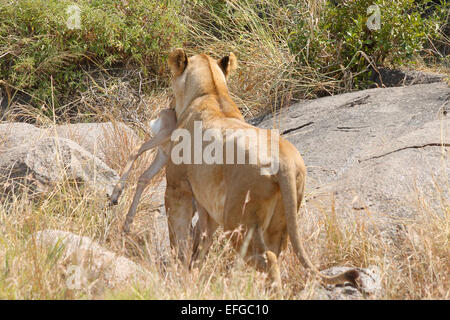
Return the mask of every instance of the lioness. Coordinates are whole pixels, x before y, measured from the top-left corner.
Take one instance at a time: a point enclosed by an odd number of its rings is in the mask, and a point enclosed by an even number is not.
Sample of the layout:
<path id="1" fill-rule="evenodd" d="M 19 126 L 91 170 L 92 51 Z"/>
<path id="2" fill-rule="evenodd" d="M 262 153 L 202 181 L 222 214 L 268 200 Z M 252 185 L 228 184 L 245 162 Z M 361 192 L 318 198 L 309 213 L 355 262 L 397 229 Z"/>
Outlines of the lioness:
<path id="1" fill-rule="evenodd" d="M 177 130 L 186 130 L 194 137 L 196 124 L 201 123 L 203 130 L 213 129 L 220 133 L 211 139 L 223 140 L 224 144 L 222 155 L 229 155 L 225 145 L 230 144 L 239 152 L 244 152 L 247 160 L 251 157 L 256 147 L 269 146 L 268 156 L 263 157 L 259 156 L 256 162 L 245 164 L 237 164 L 237 154 L 230 155 L 231 163 L 227 161 L 208 163 L 196 160 L 190 162 L 174 163 L 174 150 L 178 149 L 176 140 L 172 144 L 172 153 L 167 163 L 166 172 L 167 186 L 165 198 L 171 245 L 178 250 L 182 259 L 186 259 L 187 246 L 191 220 L 196 208 L 199 213 L 199 224 L 200 229 L 195 240 L 193 259 L 194 265 L 200 263 L 211 243 L 212 235 L 220 224 L 226 232 L 241 229 L 241 233 L 231 233 L 231 240 L 236 250 L 240 253 L 244 243 L 247 249 L 244 253 L 245 260 L 260 270 L 267 272 L 277 288 L 281 288 L 280 273 L 277 258 L 282 250 L 287 247 L 288 234 L 296 255 L 304 267 L 311 269 L 326 283 L 335 284 L 347 282 L 357 285 L 358 271 L 353 270 L 331 277 L 321 274 L 308 258 L 300 238 L 296 217 L 303 197 L 306 174 L 306 170 L 302 157 L 294 146 L 286 140 L 265 130 L 257 128 L 245 122 L 242 115 L 229 95 L 226 80 L 237 64 L 235 56 L 231 54 L 217 61 L 204 54 L 188 57 L 183 49 L 176 49 L 170 54 L 168 63 L 173 76 L 172 84 L 175 97 L 175 109 L 177 121 Z M 271 174 L 263 173 L 264 163 L 268 159 L 277 165 L 278 171 Z M 244 134 L 253 131 L 258 138 L 256 144 L 249 143 Z M 193 142 L 188 150 L 184 149 L 183 153 L 196 153 Z M 231 137 L 225 133 L 234 132 Z"/>

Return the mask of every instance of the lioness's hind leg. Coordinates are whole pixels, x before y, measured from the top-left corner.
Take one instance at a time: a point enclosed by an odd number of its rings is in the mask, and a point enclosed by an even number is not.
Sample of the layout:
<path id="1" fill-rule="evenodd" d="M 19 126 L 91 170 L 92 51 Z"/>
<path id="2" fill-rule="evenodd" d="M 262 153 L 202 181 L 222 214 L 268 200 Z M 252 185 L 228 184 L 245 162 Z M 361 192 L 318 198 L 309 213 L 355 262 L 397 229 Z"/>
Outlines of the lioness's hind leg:
<path id="1" fill-rule="evenodd" d="M 211 218 L 206 210 L 202 206 L 197 205 L 197 210 L 199 215 L 199 219 L 196 226 L 192 258 L 191 259 L 190 268 L 199 268 L 201 265 L 213 241 L 213 236 L 215 232 L 219 225 Z"/>
<path id="2" fill-rule="evenodd" d="M 165 197 L 165 201 L 167 214 L 169 234 L 171 248 L 175 251 L 180 261 L 184 263 L 189 263 L 190 252 L 192 252 L 190 232 L 192 226 L 191 223 L 195 210 L 193 203 L 193 196 L 189 187 L 186 182 L 179 182 L 174 188 L 168 180 Z"/>

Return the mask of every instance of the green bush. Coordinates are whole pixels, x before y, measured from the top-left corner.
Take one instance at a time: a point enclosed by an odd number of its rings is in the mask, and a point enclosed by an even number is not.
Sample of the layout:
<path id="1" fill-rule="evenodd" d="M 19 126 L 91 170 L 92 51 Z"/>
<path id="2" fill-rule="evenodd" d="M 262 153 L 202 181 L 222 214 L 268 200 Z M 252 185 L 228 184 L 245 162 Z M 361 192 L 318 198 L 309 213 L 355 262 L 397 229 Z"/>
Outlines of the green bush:
<path id="1" fill-rule="evenodd" d="M 88 65 L 101 69 L 107 68 L 116 64 L 138 67 L 142 69 L 144 75 L 166 75 L 165 60 L 170 49 L 182 43 L 185 32 L 177 11 L 179 7 L 168 1 L 146 0 L 80 0 L 76 1 L 62 0 L 0 0 L 0 80 L 14 90 L 21 90 L 31 95 L 35 103 L 49 103 L 52 98 L 51 76 L 53 80 L 53 92 L 55 105 L 59 106 L 82 87 L 83 67 Z M 67 12 L 69 5 L 77 5 L 81 11 L 81 29 L 68 29 L 67 22 L 72 12 Z"/>
<path id="2" fill-rule="evenodd" d="M 15 90 L 21 90 L 33 96 L 32 104 L 51 106 L 52 100 L 57 109 L 78 98 L 92 82 L 85 72 L 117 68 L 131 77 L 130 86 L 146 89 L 146 79 L 136 87 L 136 70 L 142 70 L 141 75 L 157 80 L 156 85 L 164 88 L 169 74 L 165 60 L 170 49 L 177 46 L 184 46 L 190 54 L 204 52 L 219 57 L 233 51 L 238 55 L 240 68 L 228 85 L 246 114 L 254 115 L 261 111 L 290 104 L 297 99 L 306 99 L 368 87 L 371 83 L 374 66 L 397 66 L 408 63 L 426 47 L 428 57 L 434 55 L 429 52 L 447 45 L 449 39 L 433 44 L 445 28 L 449 10 L 446 0 L 348 0 L 336 1 L 314 0 L 305 1 L 291 0 L 164 0 L 0 0 L 0 84 Z M 381 9 L 381 29 L 369 30 L 366 25 L 368 17 L 367 8 L 375 3 Z M 81 29 L 70 30 L 67 26 L 68 14 L 66 8 L 75 3 L 81 10 Z"/>
<path id="3" fill-rule="evenodd" d="M 324 72 L 339 72 L 345 70 L 352 73 L 356 81 L 354 85 L 364 85 L 371 73 L 370 65 L 381 66 L 385 64 L 396 66 L 406 63 L 416 54 L 420 53 L 425 43 L 430 39 L 438 37 L 439 26 L 443 23 L 445 3 L 443 2 L 428 14 L 424 14 L 431 1 L 397 0 L 362 0 L 358 1 L 347 0 L 336 2 L 327 1 L 326 6 L 321 10 L 316 28 L 306 28 L 307 21 L 299 19 L 296 29 L 291 32 L 289 44 L 292 51 L 299 54 L 299 63 L 312 65 Z M 380 30 L 369 30 L 366 24 L 369 17 L 372 13 L 368 14 L 367 9 L 372 5 L 377 5 L 380 10 Z M 308 47 L 308 54 L 304 49 Z"/>

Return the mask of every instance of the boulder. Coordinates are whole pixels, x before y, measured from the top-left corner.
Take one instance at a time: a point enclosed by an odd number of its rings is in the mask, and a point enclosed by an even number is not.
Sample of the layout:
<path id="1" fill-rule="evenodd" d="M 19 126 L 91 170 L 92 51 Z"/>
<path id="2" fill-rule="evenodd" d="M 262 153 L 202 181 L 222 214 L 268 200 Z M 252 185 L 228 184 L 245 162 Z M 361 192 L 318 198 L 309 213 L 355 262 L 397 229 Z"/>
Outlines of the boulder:
<path id="1" fill-rule="evenodd" d="M 31 190 L 39 192 L 47 191 L 54 183 L 66 178 L 87 184 L 95 190 L 104 192 L 109 196 L 118 178 L 117 173 L 105 164 L 117 151 L 118 147 L 129 146 L 129 150 L 141 142 L 138 136 L 128 127 L 122 123 L 87 123 L 60 125 L 49 128 L 39 128 L 31 124 L 14 122 L 12 123 L 0 123 L 0 181 L 7 191 L 24 184 L 28 186 L 32 186 Z"/>
<path id="2" fill-rule="evenodd" d="M 20 144 L 14 147 L 4 149 L 0 156 L 0 177 L 3 184 L 4 190 L 10 191 L 19 186 L 28 186 L 32 192 L 45 192 L 56 183 L 65 179 L 79 183 L 83 183 L 97 191 L 110 195 L 115 184 L 119 178 L 116 172 L 109 168 L 105 163 L 82 148 L 77 144 L 71 140 L 60 138 L 51 137 L 40 139 L 38 144 L 32 145 Z"/>
<path id="3" fill-rule="evenodd" d="M 18 122 L 0 123 L 0 151 L 15 147 L 21 147 L 24 145 L 33 145 L 38 144 L 41 139 L 49 137 L 56 137 L 69 139 L 77 143 L 82 147 L 105 162 L 108 156 L 119 146 L 129 145 L 133 147 L 141 142 L 141 141 L 134 131 L 124 124 L 119 122 L 91 123 L 85 123 L 58 125 L 48 128 L 39 128 L 30 124 Z"/>
<path id="4" fill-rule="evenodd" d="M 361 289 L 359 290 L 354 287 L 349 285 L 341 286 L 328 285 L 326 286 L 317 285 L 312 289 L 306 289 L 300 292 L 300 296 L 305 296 L 310 299 L 321 300 L 351 300 L 374 299 L 378 299 L 381 292 L 381 279 L 378 267 L 373 266 L 368 268 L 356 268 L 360 274 L 360 280 Z M 329 276 L 333 276 L 351 269 L 353 269 L 348 267 L 333 267 L 320 272 Z"/>
<path id="5" fill-rule="evenodd" d="M 115 153 L 118 147 L 130 145 L 132 147 L 138 145 L 141 141 L 131 128 L 122 123 L 104 122 L 106 123 L 83 123 L 60 125 L 50 128 L 44 130 L 44 135 L 53 136 L 69 139 L 74 141 L 89 152 L 106 162 L 110 153 Z"/>
<path id="6" fill-rule="evenodd" d="M 274 123 L 279 124 L 280 133 L 297 147 L 304 159 L 307 167 L 307 191 L 312 195 L 306 199 L 319 205 L 330 206 L 331 197 L 336 201 L 336 208 L 346 214 L 359 210 L 382 213 L 383 216 L 396 217 L 413 216 L 416 209 L 414 204 L 418 194 L 426 195 L 432 198 L 437 186 L 442 188 L 443 196 L 449 199 L 448 185 L 450 172 L 448 159 L 450 143 L 450 120 L 447 113 L 450 108 L 450 89 L 447 84 L 440 82 L 403 87 L 371 89 L 318 99 L 293 105 L 276 116 L 269 115 L 253 121 L 261 128 L 272 128 Z M 436 197 L 435 205 L 440 206 L 440 197 Z"/>
<path id="7" fill-rule="evenodd" d="M 12 123 L 0 123 L 0 154 L 7 151 L 12 148 L 19 147 L 25 144 L 33 144 L 37 142 L 42 136 L 42 130 L 33 125 L 26 123 L 14 122 Z"/>
<path id="8" fill-rule="evenodd" d="M 85 236 L 79 236 L 67 231 L 55 230 L 44 230 L 36 233 L 36 243 L 45 248 L 62 250 L 61 261 L 68 267 L 68 286 L 72 285 L 71 289 L 80 289 L 94 282 L 100 282 L 105 286 L 111 288 L 132 283 L 141 279 L 144 275 L 144 270 L 138 265 L 129 259 L 104 248 L 96 242 Z"/>

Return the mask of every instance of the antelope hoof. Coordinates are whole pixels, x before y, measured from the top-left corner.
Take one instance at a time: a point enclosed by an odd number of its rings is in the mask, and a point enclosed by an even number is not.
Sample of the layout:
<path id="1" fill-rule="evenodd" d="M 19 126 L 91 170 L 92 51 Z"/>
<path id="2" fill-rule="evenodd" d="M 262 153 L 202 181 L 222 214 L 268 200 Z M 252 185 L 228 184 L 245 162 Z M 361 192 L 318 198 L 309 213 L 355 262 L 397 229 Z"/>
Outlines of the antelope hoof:
<path id="1" fill-rule="evenodd" d="M 123 233 L 125 234 L 129 234 L 130 232 L 130 228 L 129 223 L 127 223 L 125 222 L 122 228 Z"/>
<path id="2" fill-rule="evenodd" d="M 113 191 L 112 196 L 111 194 L 110 201 L 111 205 L 116 205 L 118 204 L 118 200 L 120 196 L 122 191 L 121 188 L 120 188 L 116 186 Z"/>

